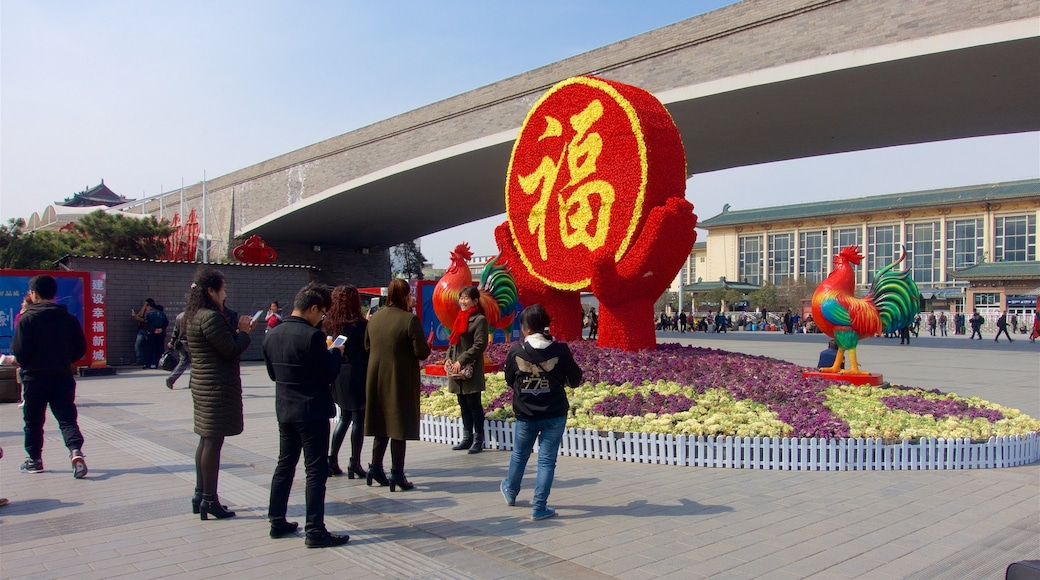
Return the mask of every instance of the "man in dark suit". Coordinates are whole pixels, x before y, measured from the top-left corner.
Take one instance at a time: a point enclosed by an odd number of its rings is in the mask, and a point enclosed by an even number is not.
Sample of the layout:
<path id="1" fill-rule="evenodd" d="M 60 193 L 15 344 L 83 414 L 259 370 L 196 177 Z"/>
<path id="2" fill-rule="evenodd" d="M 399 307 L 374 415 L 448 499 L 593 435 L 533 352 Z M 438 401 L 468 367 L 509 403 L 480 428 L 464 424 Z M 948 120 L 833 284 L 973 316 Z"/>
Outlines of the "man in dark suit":
<path id="1" fill-rule="evenodd" d="M 295 532 L 299 524 L 286 521 L 288 502 L 297 463 L 302 450 L 306 475 L 306 546 L 312 548 L 340 546 L 348 542 L 349 536 L 329 533 L 324 524 L 324 504 L 328 474 L 329 419 L 336 414 L 330 388 L 339 371 L 342 346 L 331 349 L 327 347 L 325 334 L 315 327 L 324 319 L 331 304 L 330 291 L 323 285 L 311 284 L 301 290 L 295 297 L 292 314 L 266 334 L 263 349 L 268 373 L 276 386 L 276 414 L 279 426 L 280 447 L 278 461 L 272 479 L 269 509 L 270 535 L 275 538 Z"/>

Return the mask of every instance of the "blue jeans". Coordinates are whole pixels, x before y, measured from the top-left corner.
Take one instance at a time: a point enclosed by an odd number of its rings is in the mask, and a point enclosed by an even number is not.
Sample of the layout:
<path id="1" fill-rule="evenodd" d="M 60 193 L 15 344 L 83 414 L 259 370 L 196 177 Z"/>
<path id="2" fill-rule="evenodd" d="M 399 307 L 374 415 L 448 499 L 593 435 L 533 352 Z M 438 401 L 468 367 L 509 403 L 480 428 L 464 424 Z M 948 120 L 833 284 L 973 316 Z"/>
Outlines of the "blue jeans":
<path id="1" fill-rule="evenodd" d="M 543 420 L 526 421 L 517 420 L 514 424 L 514 446 L 505 483 L 510 495 L 515 497 L 519 491 L 521 482 L 536 439 L 538 439 L 539 445 L 536 481 L 532 504 L 533 510 L 544 510 L 551 488 L 561 441 L 566 425 L 566 416 L 562 416 Z"/>

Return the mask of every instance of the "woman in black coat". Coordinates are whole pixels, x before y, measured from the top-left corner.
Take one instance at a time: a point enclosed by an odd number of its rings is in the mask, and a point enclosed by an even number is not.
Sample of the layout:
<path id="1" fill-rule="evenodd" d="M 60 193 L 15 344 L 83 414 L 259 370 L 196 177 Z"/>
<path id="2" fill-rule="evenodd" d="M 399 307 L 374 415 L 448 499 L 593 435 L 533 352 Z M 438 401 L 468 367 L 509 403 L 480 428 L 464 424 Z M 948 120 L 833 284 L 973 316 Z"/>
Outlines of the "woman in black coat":
<path id="1" fill-rule="evenodd" d="M 332 433 L 329 460 L 330 477 L 344 474 L 338 463 L 338 456 L 349 426 L 351 449 L 347 472 L 349 479 L 356 477 L 366 479 L 367 473 L 361 468 L 360 455 L 364 439 L 364 421 L 366 401 L 365 391 L 369 355 L 364 346 L 364 339 L 367 322 L 362 315 L 360 293 L 354 285 L 339 285 L 332 291 L 332 305 L 321 329 L 329 336 L 336 337 L 342 335 L 347 337 L 343 352 L 340 372 L 333 386 L 333 397 L 340 410 L 340 419 Z"/>
<path id="2" fill-rule="evenodd" d="M 235 516 L 218 502 L 217 485 L 221 450 L 225 437 L 239 434 L 244 430 L 242 391 L 239 362 L 241 355 L 251 343 L 249 333 L 254 325 L 249 316 L 240 316 L 234 322 L 225 314 L 226 282 L 222 273 L 212 269 L 201 269 L 196 275 L 187 300 L 184 316 L 189 350 L 193 366 L 190 382 L 194 411 L 194 430 L 200 437 L 195 457 L 197 475 L 195 493 L 192 501 L 193 513 L 200 513 L 203 520 L 212 515 L 219 519 Z"/>

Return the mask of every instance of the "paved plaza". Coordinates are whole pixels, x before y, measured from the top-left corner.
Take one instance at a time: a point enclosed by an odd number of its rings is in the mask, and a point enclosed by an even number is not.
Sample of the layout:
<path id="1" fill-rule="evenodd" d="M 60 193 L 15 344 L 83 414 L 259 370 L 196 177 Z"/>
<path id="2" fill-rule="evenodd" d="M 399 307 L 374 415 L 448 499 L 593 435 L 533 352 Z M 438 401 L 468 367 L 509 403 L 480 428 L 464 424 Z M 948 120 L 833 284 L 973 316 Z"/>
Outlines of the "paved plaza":
<path id="1" fill-rule="evenodd" d="M 328 481 L 327 527 L 351 535 L 350 544 L 336 549 L 305 549 L 302 534 L 270 540 L 265 514 L 278 443 L 273 386 L 260 362 L 243 365 L 246 431 L 224 444 L 219 496 L 239 515 L 226 521 L 201 521 L 189 512 L 194 476 L 191 398 L 185 376 L 174 392 L 163 387 L 164 372 L 126 369 L 115 376 L 80 379 L 77 392 L 90 475 L 75 481 L 55 421 L 48 416 L 43 474 L 20 474 L 17 468 L 23 458 L 21 413 L 16 404 L 0 404 L 0 494 L 12 502 L 0 510 L 0 578 L 242 578 L 338 576 L 342 578 L 551 578 L 556 579 L 641 578 L 1002 578 L 1009 562 L 1040 558 L 1040 465 L 971 471 L 793 472 L 659 466 L 561 457 L 549 503 L 560 512 L 557 518 L 537 522 L 529 520 L 533 461 L 515 507 L 506 507 L 497 487 L 509 464 L 509 452 L 491 451 L 474 455 L 451 451 L 448 445 L 409 442 L 407 472 L 417 489 L 398 494 L 341 476 Z M 922 336 L 903 348 L 893 339 L 871 339 L 860 344 L 859 363 L 890 381 L 977 396 L 1040 416 L 1040 347 L 1017 334 L 1015 344 Z M 812 366 L 826 341 L 825 336 L 738 332 L 725 335 L 660 333 L 660 340 L 770 356 Z M 290 519 L 303 521 L 303 470 L 299 468 L 291 499 Z"/>

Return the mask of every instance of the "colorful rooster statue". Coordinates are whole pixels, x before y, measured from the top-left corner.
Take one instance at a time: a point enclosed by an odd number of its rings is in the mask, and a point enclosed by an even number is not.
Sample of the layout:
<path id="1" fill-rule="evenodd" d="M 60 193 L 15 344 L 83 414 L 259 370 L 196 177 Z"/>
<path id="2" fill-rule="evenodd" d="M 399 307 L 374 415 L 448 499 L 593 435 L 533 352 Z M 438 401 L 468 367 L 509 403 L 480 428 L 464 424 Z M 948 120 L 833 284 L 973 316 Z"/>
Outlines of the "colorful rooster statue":
<path id="1" fill-rule="evenodd" d="M 509 328 L 513 323 L 517 302 L 517 289 L 513 277 L 497 255 L 484 266 L 478 286 L 480 293 L 479 302 L 491 327 L 501 329 Z M 461 289 L 474 284 L 467 262 L 473 255 L 468 243 L 461 243 L 451 253 L 451 263 L 447 271 L 437 283 L 433 292 L 433 306 L 438 319 L 445 328 L 450 329 L 459 311 L 458 300 Z"/>
<path id="2" fill-rule="evenodd" d="M 899 259 L 879 271 L 867 296 L 860 298 L 855 297 L 855 275 L 852 265 L 859 265 L 863 257 L 856 245 L 841 250 L 834 260 L 835 270 L 817 287 L 812 299 L 812 312 L 814 321 L 823 333 L 835 339 L 839 347 L 834 366 L 820 370 L 824 372 L 857 375 L 869 374 L 858 366 L 856 351 L 859 339 L 897 330 L 909 325 L 919 311 L 920 293 L 915 283 L 909 276 L 909 271 L 893 271 L 906 258 L 905 247 Z M 845 351 L 849 352 L 850 364 L 848 369 L 842 369 Z"/>

